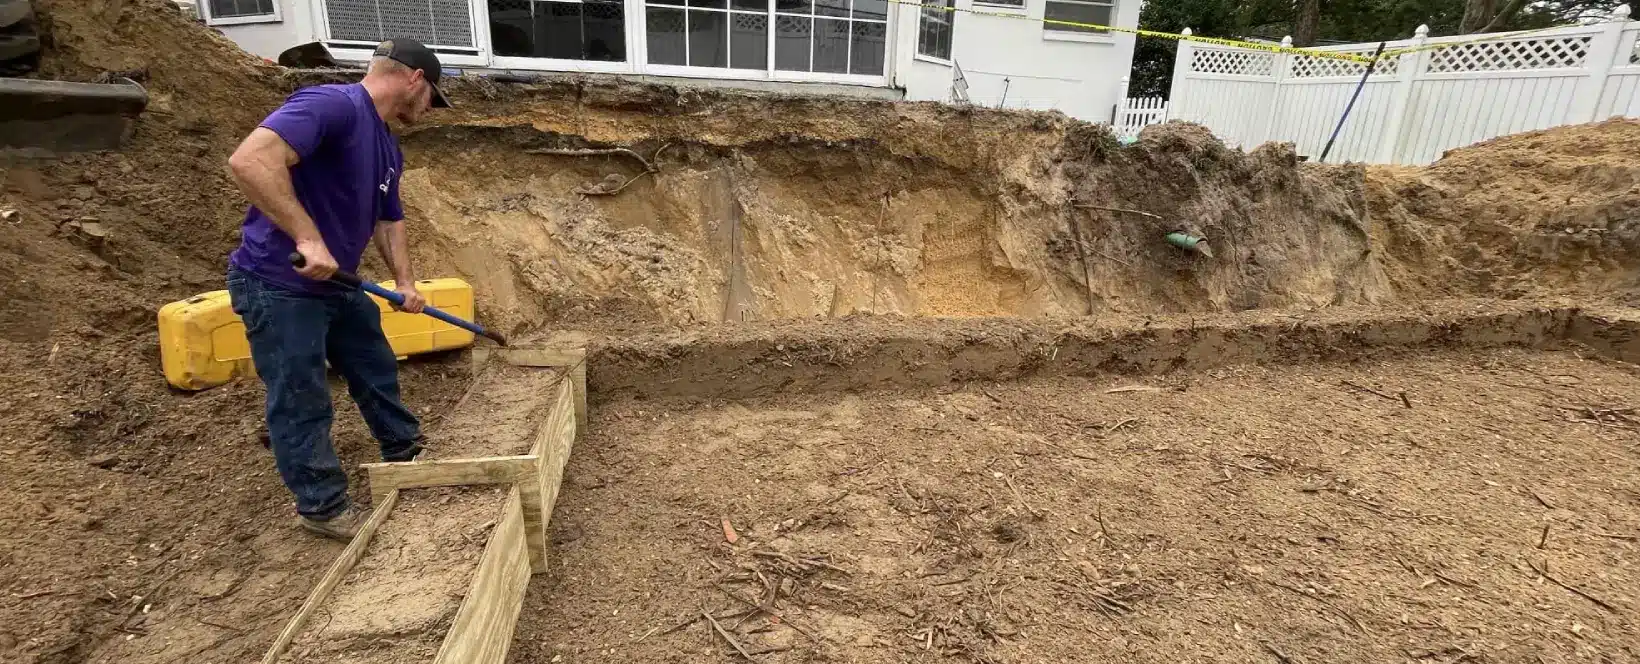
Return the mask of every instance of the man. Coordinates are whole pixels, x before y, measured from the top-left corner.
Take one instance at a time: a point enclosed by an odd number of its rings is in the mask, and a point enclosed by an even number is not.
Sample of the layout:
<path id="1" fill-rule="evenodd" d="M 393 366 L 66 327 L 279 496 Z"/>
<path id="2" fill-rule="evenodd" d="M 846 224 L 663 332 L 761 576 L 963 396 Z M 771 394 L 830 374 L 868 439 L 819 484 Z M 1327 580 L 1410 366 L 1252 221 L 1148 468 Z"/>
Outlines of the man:
<path id="1" fill-rule="evenodd" d="M 242 142 L 228 161 L 233 178 L 252 204 L 244 220 L 242 245 L 231 255 L 227 278 L 233 309 L 245 322 L 255 368 L 267 389 L 266 414 L 270 446 L 282 479 L 295 498 L 300 526 L 319 535 L 350 540 L 363 522 L 362 513 L 347 500 L 348 481 L 331 442 L 332 407 L 326 376 L 326 360 L 342 375 L 386 461 L 409 461 L 422 450 L 418 419 L 401 403 L 396 359 L 382 331 L 378 307 L 363 293 L 327 281 L 337 270 L 356 271 L 367 246 L 372 240 L 392 272 L 406 312 L 421 312 L 425 301 L 414 285 L 398 188 L 404 160 L 387 121 L 414 125 L 430 108 L 450 106 L 437 85 L 441 71 L 437 57 L 421 43 L 396 38 L 379 45 L 361 84 L 314 86 L 297 91 Z M 293 251 L 305 260 L 299 269 L 290 262 Z"/>

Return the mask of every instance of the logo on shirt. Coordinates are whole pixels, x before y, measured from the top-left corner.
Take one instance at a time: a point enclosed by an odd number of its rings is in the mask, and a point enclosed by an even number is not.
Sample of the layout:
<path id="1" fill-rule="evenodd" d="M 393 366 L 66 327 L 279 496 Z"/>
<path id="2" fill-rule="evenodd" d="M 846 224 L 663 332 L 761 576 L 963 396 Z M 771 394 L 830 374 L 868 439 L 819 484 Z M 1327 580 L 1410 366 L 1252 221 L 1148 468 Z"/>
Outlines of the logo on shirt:
<path id="1" fill-rule="evenodd" d="M 390 167 L 387 171 L 384 181 L 379 185 L 379 189 L 383 194 L 387 194 L 390 190 L 390 186 L 396 175 L 396 169 Z"/>

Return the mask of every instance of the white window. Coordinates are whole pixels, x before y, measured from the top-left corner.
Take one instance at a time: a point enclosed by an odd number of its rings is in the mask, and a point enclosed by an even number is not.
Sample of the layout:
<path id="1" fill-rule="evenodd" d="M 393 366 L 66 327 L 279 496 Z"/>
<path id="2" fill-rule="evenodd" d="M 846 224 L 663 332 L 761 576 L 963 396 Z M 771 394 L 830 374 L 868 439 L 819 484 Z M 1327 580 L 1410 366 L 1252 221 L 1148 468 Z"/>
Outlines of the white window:
<path id="1" fill-rule="evenodd" d="M 1115 0 L 1047 0 L 1044 17 L 1045 21 L 1061 21 L 1073 23 L 1103 25 L 1111 25 L 1114 17 Z M 1107 30 L 1058 23 L 1046 22 L 1043 27 L 1048 30 L 1097 34 L 1109 34 Z"/>
<path id="2" fill-rule="evenodd" d="M 1026 4 L 1025 0 L 975 0 L 975 5 L 990 5 L 994 6 L 1014 8 L 1022 10 L 1025 8 Z"/>
<path id="3" fill-rule="evenodd" d="M 350 43 L 371 47 L 388 38 L 403 37 L 417 40 L 430 48 L 451 48 L 471 52 L 475 46 L 468 0 L 324 0 L 330 41 Z"/>
<path id="4" fill-rule="evenodd" d="M 492 48 L 495 55 L 570 60 L 623 62 L 627 60 L 625 3 L 620 0 L 488 0 Z"/>
<path id="5" fill-rule="evenodd" d="M 645 21 L 648 64 L 766 71 L 768 66 L 769 25 L 767 0 L 646 0 Z"/>
<path id="6" fill-rule="evenodd" d="M 955 0 L 924 0 L 920 13 L 917 54 L 945 60 L 951 60 L 955 15 Z"/>
<path id="7" fill-rule="evenodd" d="M 200 3 L 203 7 L 207 23 L 211 25 L 226 25 L 262 22 L 280 22 L 279 9 L 276 0 L 204 0 Z"/>
<path id="8" fill-rule="evenodd" d="M 881 76 L 884 72 L 887 36 L 887 0 L 775 0 L 775 69 L 783 71 Z"/>

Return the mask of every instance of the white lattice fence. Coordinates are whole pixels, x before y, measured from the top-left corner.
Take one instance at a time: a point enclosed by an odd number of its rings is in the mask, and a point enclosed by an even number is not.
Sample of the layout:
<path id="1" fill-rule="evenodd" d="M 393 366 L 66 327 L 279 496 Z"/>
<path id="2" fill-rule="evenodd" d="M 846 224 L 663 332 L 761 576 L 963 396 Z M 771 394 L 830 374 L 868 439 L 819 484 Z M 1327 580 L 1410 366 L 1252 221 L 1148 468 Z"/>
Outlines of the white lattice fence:
<path id="1" fill-rule="evenodd" d="M 1426 70 L 1430 73 L 1581 68 L 1586 64 L 1592 38 L 1586 35 L 1560 38 L 1530 38 L 1513 41 L 1494 41 L 1457 45 L 1433 51 Z"/>
<path id="2" fill-rule="evenodd" d="M 1378 62 L 1327 160 L 1427 164 L 1446 150 L 1501 135 L 1622 115 L 1640 118 L 1640 23 L 1628 23 L 1629 9 L 1623 5 L 1606 23 L 1523 33 L 1429 39 L 1423 27 L 1415 38 L 1386 44 L 1393 56 Z M 1365 63 L 1308 55 L 1282 54 L 1181 42 L 1169 101 L 1171 118 L 1204 123 L 1229 144 L 1250 147 L 1271 140 L 1295 142 L 1300 153 L 1318 157 L 1365 72 Z M 1377 44 L 1353 44 L 1326 50 L 1371 56 Z"/>
<path id="3" fill-rule="evenodd" d="M 1194 49 L 1191 70 L 1204 73 L 1243 76 L 1269 76 L 1273 71 L 1276 55 L 1272 53 L 1245 50 L 1217 49 Z"/>

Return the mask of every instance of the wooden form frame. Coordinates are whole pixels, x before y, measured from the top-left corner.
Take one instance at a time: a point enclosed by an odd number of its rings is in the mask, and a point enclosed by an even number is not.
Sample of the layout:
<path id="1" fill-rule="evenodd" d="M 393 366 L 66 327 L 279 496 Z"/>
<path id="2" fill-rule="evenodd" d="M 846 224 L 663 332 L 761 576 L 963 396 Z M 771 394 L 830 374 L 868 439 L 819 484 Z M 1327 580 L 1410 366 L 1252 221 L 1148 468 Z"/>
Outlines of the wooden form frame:
<path id="1" fill-rule="evenodd" d="M 575 412 L 575 391 L 570 380 L 559 384 L 558 397 L 532 448 L 539 472 L 534 483 L 527 478 L 515 484 L 480 561 L 471 586 L 435 659 L 435 664 L 504 664 L 531 573 L 544 571 L 544 565 L 537 569 L 529 552 L 537 549 L 533 542 L 539 538 L 541 551 L 545 548 L 545 519 L 533 524 L 523 508 L 527 496 L 532 490 L 539 496 L 540 514 L 549 517 L 556 502 L 564 471 L 577 432 Z"/>
<path id="2" fill-rule="evenodd" d="M 370 477 L 375 509 L 354 538 L 285 627 L 262 659 L 263 664 L 275 664 L 364 554 L 372 538 L 397 503 L 401 490 L 444 486 L 512 484 L 474 575 L 471 585 L 434 660 L 435 664 L 504 664 L 531 574 L 545 572 L 546 526 L 555 505 L 573 443 L 586 417 L 585 351 L 537 351 L 508 349 L 502 359 L 514 365 L 564 368 L 568 379 L 556 382 L 547 420 L 538 428 L 528 455 L 363 465 Z"/>
<path id="3" fill-rule="evenodd" d="M 355 536 L 319 582 L 278 636 L 262 660 L 262 664 L 275 664 L 305 626 L 308 619 L 328 599 L 330 595 L 363 556 L 372 538 L 381 525 L 389 516 L 399 497 L 398 491 L 394 490 L 387 493 L 382 501 L 376 503 L 372 512 Z"/>
<path id="4" fill-rule="evenodd" d="M 527 455 L 415 462 L 390 462 L 366 464 L 362 466 L 368 473 L 373 496 L 382 496 L 402 489 L 502 484 L 514 484 L 518 486 L 526 533 L 523 542 L 527 545 L 532 573 L 545 572 L 545 519 L 540 491 L 538 455 Z"/>

